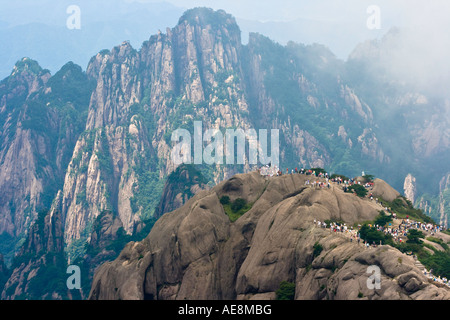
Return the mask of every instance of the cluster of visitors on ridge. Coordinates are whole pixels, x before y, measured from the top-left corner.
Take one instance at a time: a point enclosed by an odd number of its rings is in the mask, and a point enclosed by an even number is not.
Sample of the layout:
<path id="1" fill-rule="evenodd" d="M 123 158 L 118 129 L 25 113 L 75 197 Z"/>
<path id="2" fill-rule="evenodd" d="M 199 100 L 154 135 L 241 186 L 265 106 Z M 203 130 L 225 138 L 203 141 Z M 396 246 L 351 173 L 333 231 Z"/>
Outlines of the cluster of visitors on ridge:
<path id="1" fill-rule="evenodd" d="M 349 187 L 356 184 L 369 189 L 375 185 L 371 179 L 367 179 L 363 183 L 356 178 L 347 178 L 341 175 L 334 174 L 330 176 L 328 172 L 320 168 L 307 169 L 301 168 L 299 171 L 297 167 L 289 172 L 289 168 L 286 169 L 286 174 L 300 174 L 310 176 L 312 177 L 305 181 L 305 185 L 315 188 L 330 188 L 332 183 L 339 185 L 343 185 L 342 190 L 347 193 Z M 269 164 L 259 168 L 258 171 L 261 175 L 270 177 L 283 175 L 283 170 L 276 166 L 272 166 Z M 445 230 L 446 228 L 442 226 L 433 226 L 430 224 L 421 224 L 422 231 L 428 228 L 428 230 L 434 230 L 435 233 L 441 230 Z M 397 215 L 389 208 L 384 206 L 384 211 L 395 219 Z M 368 193 L 367 197 L 373 201 L 374 197 L 372 193 Z M 377 204 L 382 204 L 377 197 L 375 200 Z M 313 178 L 321 178 L 325 179 L 325 182 L 315 179 Z M 397 230 L 391 231 L 394 235 L 398 234 Z M 364 171 L 362 173 L 362 178 L 366 177 Z M 409 221 L 408 216 L 407 219 Z"/>
<path id="2" fill-rule="evenodd" d="M 260 167 L 258 170 L 262 176 L 279 176 L 283 175 L 283 170 L 275 165 L 276 166 L 267 165 Z M 287 167 L 285 174 L 300 174 L 311 175 L 317 177 L 328 178 L 328 173 L 318 172 L 316 174 L 315 170 L 311 169 L 307 170 L 303 168 L 299 170 L 298 170 L 297 166 L 295 169 L 291 169 L 291 172 Z"/>
<path id="3" fill-rule="evenodd" d="M 301 168 L 299 171 L 298 168 L 292 169 L 287 168 L 285 174 L 303 174 L 312 177 L 304 182 L 305 184 L 313 188 L 330 188 L 330 182 L 334 183 L 338 185 L 343 185 L 342 190 L 347 191 L 349 187 L 355 184 L 361 185 L 367 189 L 372 188 L 374 184 L 371 180 L 362 183 L 355 178 L 344 178 L 344 176 L 336 175 L 329 176 L 329 174 L 321 169 L 307 169 Z M 390 224 L 387 226 L 373 225 L 369 224 L 368 227 L 374 227 L 379 231 L 391 235 L 395 242 L 400 243 L 407 237 L 409 230 L 414 229 L 429 232 L 433 235 L 447 229 L 445 227 L 411 220 L 406 215 L 406 219 L 402 219 L 399 225 L 395 227 Z M 329 224 L 314 219 L 314 224 L 321 228 L 328 228 L 332 232 L 340 233 L 350 238 L 351 243 L 354 241 L 362 245 L 366 248 L 376 247 L 378 244 L 368 242 L 362 239 L 359 232 L 361 225 L 356 228 L 352 226 L 348 226 L 344 223 L 329 222 Z M 258 169 L 261 175 L 270 177 L 283 175 L 283 170 L 275 166 L 266 165 Z M 450 280 L 444 277 L 443 278 L 434 276 L 431 271 L 424 269 L 423 274 L 433 281 L 443 284 L 450 287 Z M 395 219 L 397 218 L 396 213 L 386 206 L 383 211 Z M 373 194 L 369 193 L 367 197 L 373 201 L 374 199 Z M 315 178 L 324 178 L 325 182 L 314 179 Z M 378 198 L 376 200 L 377 204 L 381 204 Z M 363 171 L 362 176 L 365 176 Z"/>
<path id="4" fill-rule="evenodd" d="M 429 232 L 433 235 L 442 230 L 442 227 L 428 223 L 428 224 L 411 220 L 407 217 L 406 219 L 402 219 L 401 223 L 397 228 L 389 226 L 390 227 L 385 227 L 377 225 L 373 225 L 377 230 L 393 236 L 394 240 L 399 243 L 403 241 L 402 237 L 407 237 L 408 231 L 414 229 Z M 332 232 L 342 234 L 349 238 L 351 242 L 356 241 L 358 245 L 362 244 L 364 248 L 369 249 L 378 245 L 375 243 L 370 244 L 369 242 L 362 239 L 359 231 L 362 226 L 358 225 L 357 229 L 352 226 L 347 226 L 346 223 L 329 222 L 329 223 L 319 221 L 314 218 L 314 223 L 319 228 L 329 229 Z M 422 271 L 425 276 L 435 282 L 443 284 L 450 287 L 450 280 L 445 277 L 442 277 L 433 275 L 433 270 L 427 270 L 425 267 Z M 368 226 L 373 227 L 370 223 Z"/>
<path id="5" fill-rule="evenodd" d="M 316 169 L 307 169 L 301 168 L 299 171 L 297 167 L 289 172 L 289 168 L 286 168 L 286 174 L 302 174 L 313 177 L 311 182 L 309 178 L 304 184 L 313 187 L 325 187 L 330 188 L 330 182 L 338 183 L 338 185 L 342 184 L 345 186 L 343 188 L 346 192 L 348 187 L 354 184 L 360 184 L 362 183 L 355 178 L 351 178 L 343 179 L 342 176 L 337 175 L 329 176 L 328 172 L 324 172 L 320 169 L 314 170 Z M 261 175 L 270 177 L 283 175 L 283 170 L 276 166 L 266 165 L 259 168 L 258 167 L 258 171 Z M 364 187 L 368 188 L 373 186 L 373 182 L 367 182 L 361 185 L 365 186 Z M 327 181 L 325 183 L 318 181 L 314 180 L 314 176 L 316 178 L 323 178 Z"/>

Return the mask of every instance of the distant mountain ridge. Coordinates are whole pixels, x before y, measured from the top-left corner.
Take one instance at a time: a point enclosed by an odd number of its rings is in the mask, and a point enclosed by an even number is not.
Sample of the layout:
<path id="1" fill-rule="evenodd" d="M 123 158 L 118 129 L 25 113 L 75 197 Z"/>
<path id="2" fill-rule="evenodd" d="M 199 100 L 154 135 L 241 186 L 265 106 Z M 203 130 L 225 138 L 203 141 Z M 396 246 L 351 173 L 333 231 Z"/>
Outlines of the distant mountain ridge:
<path id="1" fill-rule="evenodd" d="M 74 3 L 68 0 L 54 1 L 42 0 L 38 2 L 26 0 L 19 3 L 8 3 L 7 8 L 3 8 L 0 20 L 6 20 L 0 26 L 0 36 L 4 46 L 11 49 L 0 53 L 0 58 L 2 62 L 0 66 L 0 78 L 6 77 L 14 63 L 23 56 L 27 56 L 40 62 L 41 66 L 50 69 L 54 74 L 68 61 L 74 61 L 85 69 L 91 56 L 104 48 L 108 48 L 127 39 L 134 45 L 138 46 L 147 38 L 149 34 L 165 27 L 167 23 L 175 23 L 184 10 L 168 3 L 141 3 L 137 1 L 132 2 L 119 0 L 100 0 Z M 81 29 L 69 29 L 66 24 L 72 13 L 66 11 L 72 5 L 77 5 L 80 9 Z"/>

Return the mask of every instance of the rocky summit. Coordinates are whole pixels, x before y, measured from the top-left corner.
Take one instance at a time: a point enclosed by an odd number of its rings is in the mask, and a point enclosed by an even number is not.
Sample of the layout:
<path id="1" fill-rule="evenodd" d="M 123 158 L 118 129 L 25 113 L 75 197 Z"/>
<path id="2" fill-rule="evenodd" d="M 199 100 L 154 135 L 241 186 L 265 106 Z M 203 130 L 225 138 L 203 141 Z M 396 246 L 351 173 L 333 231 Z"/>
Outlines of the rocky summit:
<path id="1" fill-rule="evenodd" d="M 128 243 L 116 260 L 103 264 L 95 274 L 89 299 L 240 299 L 276 299 L 281 283 L 291 283 L 295 288 L 295 299 L 374 299 L 450 299 L 450 289 L 443 285 L 432 283 L 416 265 L 413 258 L 388 245 L 382 245 L 368 248 L 357 241 L 351 241 L 349 237 L 318 225 L 318 221 L 340 221 L 349 226 L 374 220 L 382 209 L 379 203 L 366 197 L 361 198 L 351 193 L 345 193 L 341 185 L 333 183 L 329 187 L 315 188 L 308 184 L 309 176 L 301 174 L 290 174 L 266 178 L 256 171 L 245 174 L 238 174 L 207 191 L 200 191 L 180 208 L 165 214 L 158 220 L 149 234 L 143 241 Z M 243 214 L 233 220 L 229 214 L 229 203 L 236 203 L 237 198 L 246 204 Z M 369 286 L 370 268 L 374 266 L 380 269 L 379 287 Z M 384 181 L 377 179 L 373 189 L 384 194 L 393 191 Z"/>

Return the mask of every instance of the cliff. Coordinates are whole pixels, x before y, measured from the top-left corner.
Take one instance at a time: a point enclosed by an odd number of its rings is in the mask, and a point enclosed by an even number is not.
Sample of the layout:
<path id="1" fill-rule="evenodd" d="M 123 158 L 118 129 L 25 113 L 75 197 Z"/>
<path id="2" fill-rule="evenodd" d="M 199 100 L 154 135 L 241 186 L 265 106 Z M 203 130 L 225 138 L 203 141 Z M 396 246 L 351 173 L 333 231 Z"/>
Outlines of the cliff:
<path id="1" fill-rule="evenodd" d="M 39 211 L 48 210 L 60 187 L 76 141 L 83 129 L 92 84 L 80 67 L 68 62 L 54 77 L 47 70 L 43 70 L 36 62 L 26 57 L 18 62 L 10 76 L 0 82 L 0 146 L 0 225 L 0 234 L 7 234 L 14 239 L 4 253 L 10 258 L 14 246 L 20 239 L 24 239 L 29 229 L 36 219 Z"/>
<path id="2" fill-rule="evenodd" d="M 13 259 L 11 270 L 8 279 L 4 285 L 1 295 L 2 300 L 26 299 L 31 300 L 52 299 L 54 300 L 67 299 L 68 293 L 65 281 L 67 264 L 63 249 L 64 245 L 62 224 L 60 212 L 50 211 L 49 213 L 41 212 L 36 221 L 32 226 L 20 251 Z"/>
<path id="3" fill-rule="evenodd" d="M 208 189 L 207 180 L 193 165 L 181 165 L 173 172 L 169 176 L 164 186 L 161 199 L 155 211 L 155 217 L 159 218 L 165 213 L 172 211 L 179 208 L 198 192 L 204 189 Z"/>
<path id="4" fill-rule="evenodd" d="M 388 245 L 368 249 L 344 236 L 319 227 L 314 221 L 338 220 L 350 225 L 374 219 L 382 208 L 373 201 L 344 192 L 337 184 L 329 188 L 316 189 L 304 185 L 309 176 L 296 174 L 266 178 L 255 172 L 237 175 L 207 191 L 200 192 L 187 202 L 184 206 L 161 217 L 144 241 L 128 243 L 117 259 L 101 266 L 95 275 L 89 299 L 275 299 L 277 290 L 283 281 L 294 283 L 296 299 L 411 299 L 450 299 L 450 289 L 433 286 L 415 265 L 413 258 Z M 250 209 L 232 223 L 222 202 L 222 196 L 228 196 L 231 202 L 241 198 L 251 205 Z M 367 285 L 367 268 L 372 265 L 380 266 L 382 289 L 369 289 Z M 323 250 L 316 250 L 319 245 Z"/>

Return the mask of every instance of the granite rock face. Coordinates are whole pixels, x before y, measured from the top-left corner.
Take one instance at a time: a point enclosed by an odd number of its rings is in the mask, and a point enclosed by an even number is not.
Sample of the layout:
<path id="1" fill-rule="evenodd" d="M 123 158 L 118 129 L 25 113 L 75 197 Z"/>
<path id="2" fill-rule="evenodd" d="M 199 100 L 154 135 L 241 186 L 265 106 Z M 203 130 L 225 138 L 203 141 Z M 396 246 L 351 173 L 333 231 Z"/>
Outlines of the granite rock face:
<path id="1" fill-rule="evenodd" d="M 165 184 L 160 201 L 155 211 L 155 216 L 158 218 L 165 213 L 177 209 L 187 202 L 190 198 L 201 190 L 208 189 L 207 182 L 200 171 L 196 170 L 194 166 L 190 165 L 181 165 L 173 172 L 169 176 Z"/>
<path id="2" fill-rule="evenodd" d="M 401 195 L 400 194 L 400 193 L 384 181 L 381 179 L 378 179 L 378 178 L 374 180 L 374 183 L 372 191 L 371 191 L 374 197 L 380 197 L 385 200 L 391 202 Z"/>
<path id="3" fill-rule="evenodd" d="M 132 242 L 127 245 L 116 260 L 104 264 L 96 271 L 89 299 L 274 299 L 281 282 L 288 281 L 296 284 L 295 299 L 450 299 L 450 290 L 432 285 L 414 265 L 412 258 L 389 246 L 367 249 L 341 234 L 317 226 L 313 220 L 324 221 L 328 219 L 345 221 L 349 225 L 376 217 L 380 210 L 375 203 L 343 192 L 336 184 L 330 188 L 316 189 L 304 185 L 308 176 L 295 174 L 265 179 L 256 172 L 234 176 L 208 191 L 201 191 L 180 208 L 164 215 L 159 219 L 146 239 L 140 242 Z M 252 205 L 251 209 L 234 222 L 230 221 L 219 201 L 224 194 L 232 200 L 242 198 Z M 369 265 L 380 267 L 381 289 L 369 289 L 367 285 Z M 322 248 L 320 254 L 315 254 L 313 248 L 319 244 Z"/>
<path id="4" fill-rule="evenodd" d="M 415 203 L 416 196 L 417 192 L 416 183 L 416 179 L 413 175 L 409 174 L 405 177 L 404 186 L 404 192 L 406 199 L 407 199 L 413 203 Z"/>
<path id="5" fill-rule="evenodd" d="M 83 128 L 80 128 L 88 103 L 90 88 L 90 82 L 79 66 L 68 63 L 52 77 L 48 71 L 41 68 L 36 61 L 24 58 L 17 63 L 9 77 L 0 82 L 0 235 L 6 233 L 15 238 L 23 238 L 37 217 L 37 212 L 44 208 L 49 209 L 64 176 L 64 172 L 70 159 L 76 141 Z M 71 87 L 71 96 L 64 96 L 64 91 Z"/>

